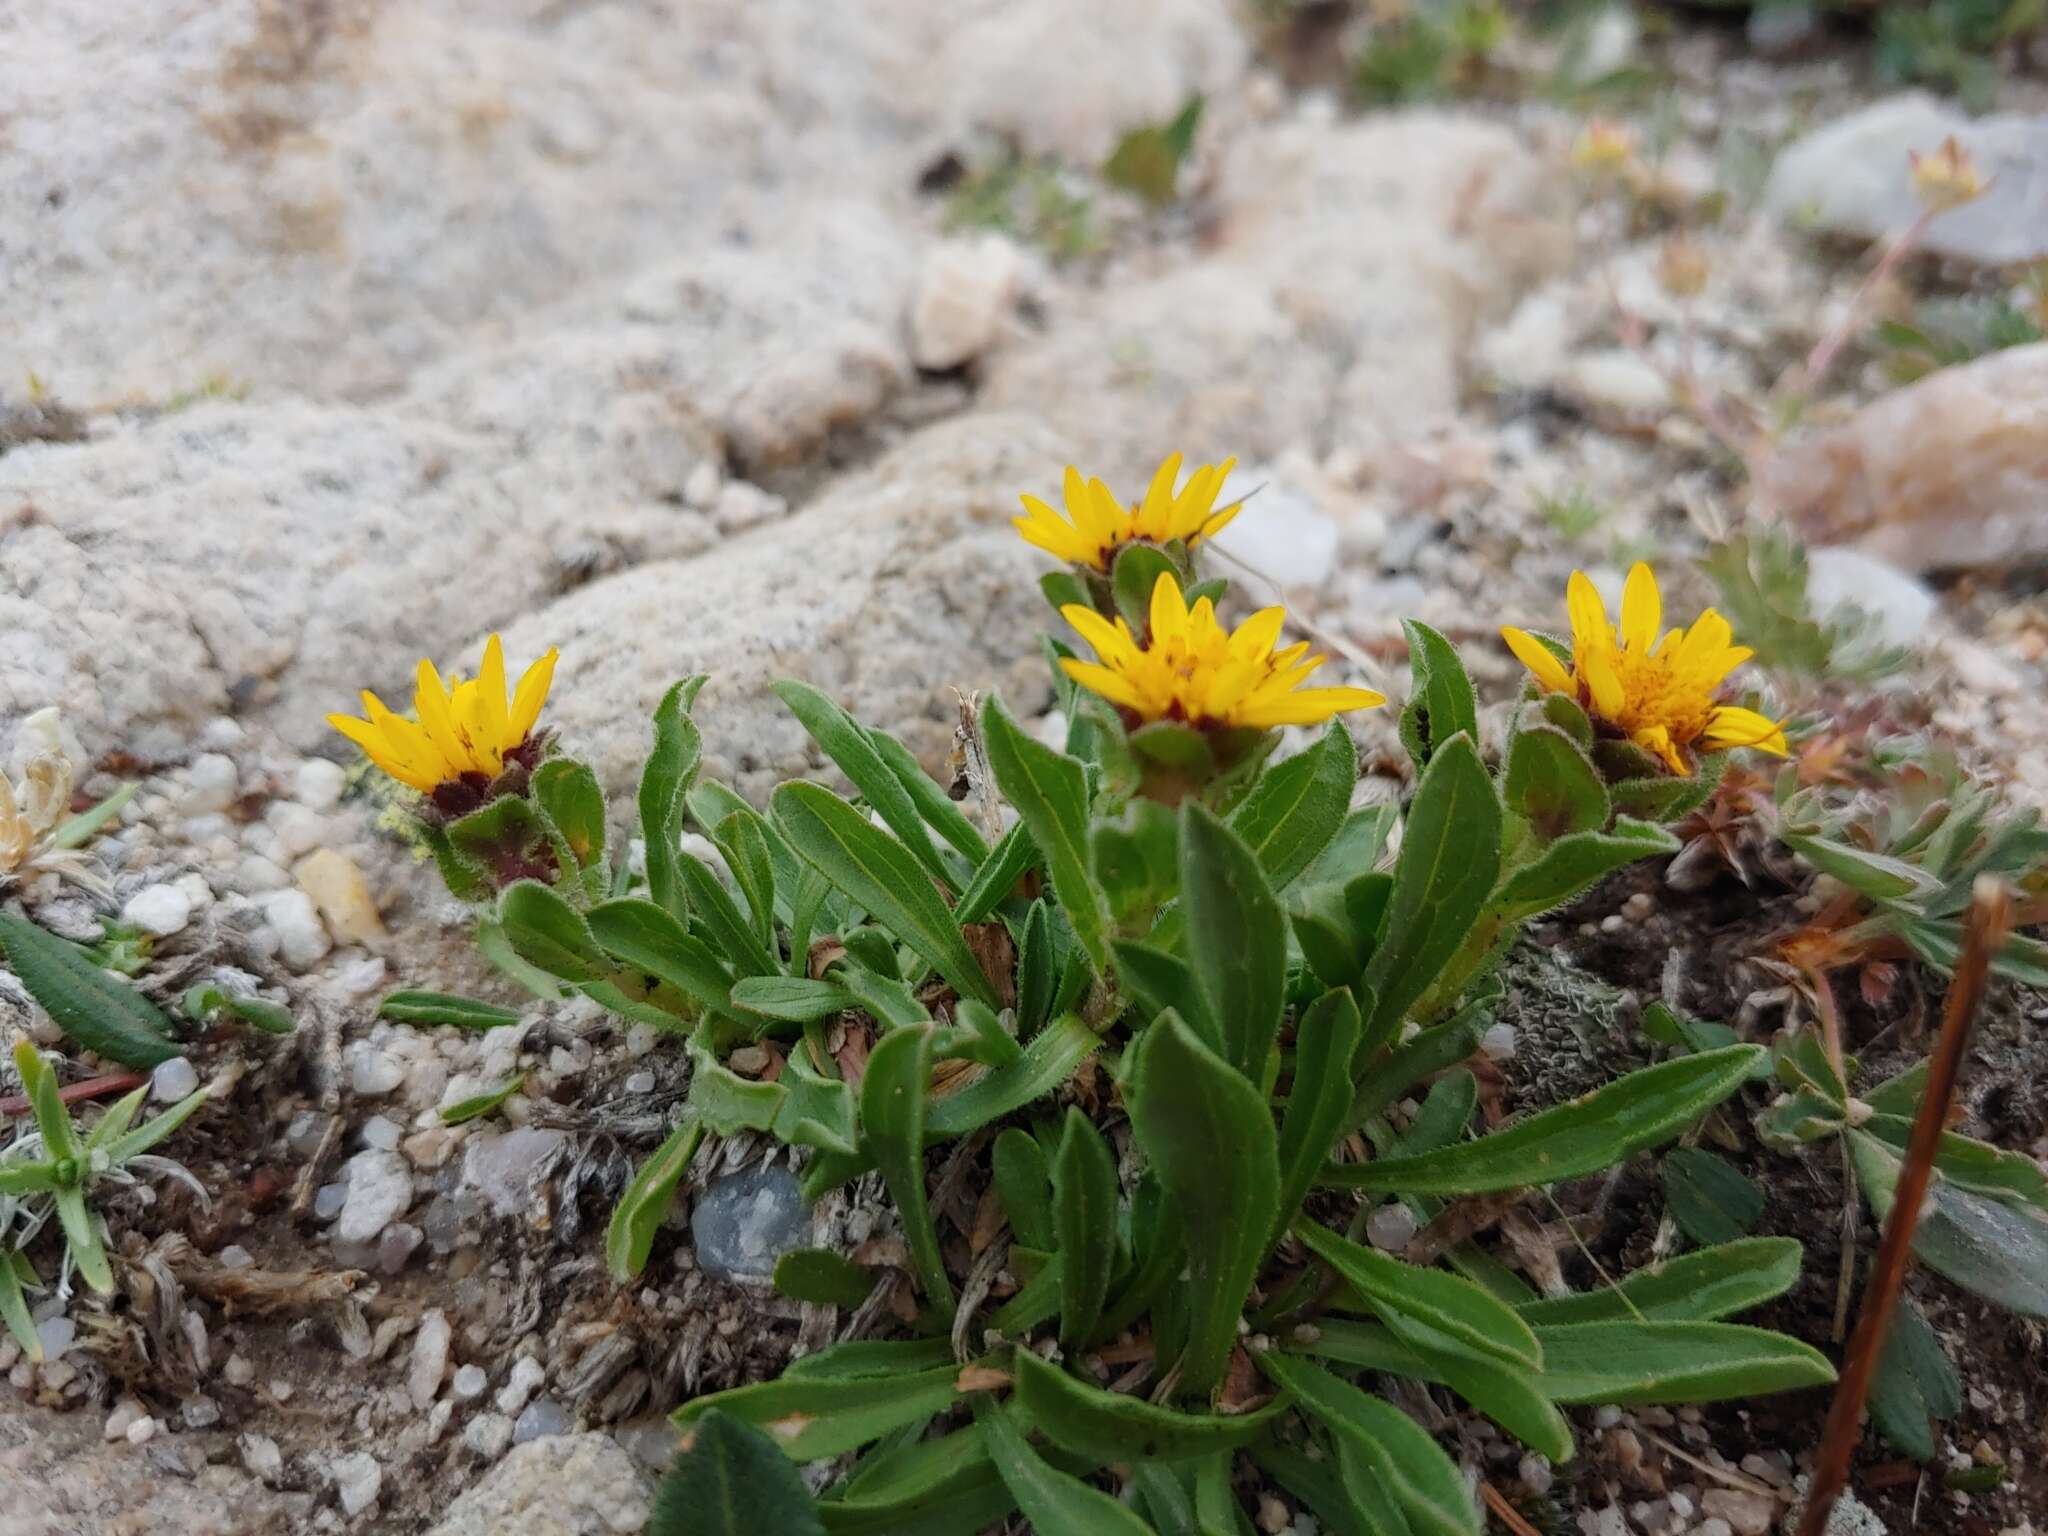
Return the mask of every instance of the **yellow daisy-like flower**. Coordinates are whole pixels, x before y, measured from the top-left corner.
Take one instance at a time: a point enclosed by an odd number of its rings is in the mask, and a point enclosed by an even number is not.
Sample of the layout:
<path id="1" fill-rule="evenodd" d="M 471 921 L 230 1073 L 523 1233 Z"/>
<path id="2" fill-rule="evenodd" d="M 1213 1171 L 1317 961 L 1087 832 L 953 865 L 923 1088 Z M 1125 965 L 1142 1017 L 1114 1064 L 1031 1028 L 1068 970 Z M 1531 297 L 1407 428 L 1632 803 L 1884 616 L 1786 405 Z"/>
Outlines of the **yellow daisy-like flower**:
<path id="1" fill-rule="evenodd" d="M 1127 510 L 1100 478 L 1085 479 L 1073 465 L 1066 468 L 1064 486 L 1065 516 L 1037 496 L 1021 496 L 1028 515 L 1012 519 L 1024 540 L 1061 560 L 1107 573 L 1120 546 L 1139 541 L 1160 545 L 1179 540 L 1191 545 L 1221 530 L 1241 510 L 1242 500 L 1219 509 L 1213 505 L 1236 460 L 1196 467 L 1179 493 L 1175 491 L 1183 456 L 1177 452 L 1161 463 L 1141 503 Z"/>
<path id="2" fill-rule="evenodd" d="M 1639 561 L 1626 579 L 1619 635 L 1591 579 L 1575 570 L 1568 585 L 1568 607 L 1573 633 L 1573 665 L 1570 672 L 1545 644 L 1522 629 L 1502 628 L 1503 639 L 1545 690 L 1571 695 L 1599 722 L 1661 759 L 1676 775 L 1691 773 L 1688 751 L 1751 747 L 1783 756 L 1789 751 L 1780 724 L 1752 710 L 1716 702 L 1722 683 L 1753 651 L 1733 644 L 1732 628 L 1714 609 L 1707 610 L 1687 629 L 1662 630 L 1662 598 L 1651 569 Z"/>
<path id="3" fill-rule="evenodd" d="M 1285 616 L 1281 607 L 1263 608 L 1232 631 L 1223 629 L 1207 596 L 1189 607 L 1174 576 L 1162 571 L 1152 592 L 1147 636 L 1141 641 L 1121 618 L 1110 622 L 1085 605 L 1067 604 L 1061 613 L 1095 649 L 1095 663 L 1064 657 L 1060 664 L 1071 678 L 1143 723 L 1170 720 L 1201 728 L 1264 730 L 1284 725 L 1320 723 L 1338 713 L 1384 703 L 1383 695 L 1358 687 L 1301 688 L 1301 684 L 1328 658 L 1310 654 L 1307 641 L 1274 651 Z"/>
<path id="4" fill-rule="evenodd" d="M 551 684 L 559 652 L 552 648 L 525 671 L 515 692 L 508 695 L 502 646 L 495 633 L 487 642 L 479 676 L 468 680 L 454 675 L 445 683 L 431 661 L 423 658 L 418 666 L 414 720 L 393 713 L 372 691 L 362 691 L 365 719 L 331 713 L 327 722 L 360 747 L 378 767 L 402 783 L 431 796 L 441 786 L 467 781 L 480 791 L 504 772 L 508 760 L 530 769 L 532 762 L 521 763 Z"/>

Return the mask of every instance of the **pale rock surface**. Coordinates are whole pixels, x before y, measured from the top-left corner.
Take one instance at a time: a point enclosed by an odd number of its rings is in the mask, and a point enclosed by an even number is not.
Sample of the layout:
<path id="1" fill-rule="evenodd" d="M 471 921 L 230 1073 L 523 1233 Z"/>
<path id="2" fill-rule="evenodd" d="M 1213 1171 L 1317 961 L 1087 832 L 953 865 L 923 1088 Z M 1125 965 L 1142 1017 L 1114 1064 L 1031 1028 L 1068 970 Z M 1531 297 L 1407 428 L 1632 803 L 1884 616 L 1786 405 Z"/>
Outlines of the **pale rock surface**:
<path id="1" fill-rule="evenodd" d="M 1765 206 L 1783 220 L 1865 238 L 1897 235 L 1922 211 L 1912 183 L 1908 152 L 1933 152 L 1952 134 L 1991 183 L 1982 198 L 1936 217 L 1926 232 L 1922 248 L 1996 267 L 2032 261 L 2048 254 L 2048 118 L 2030 114 L 1996 114 L 1974 118 L 1924 92 L 1909 92 L 1865 107 L 1814 131 L 1779 154 L 1765 190 Z"/>
<path id="2" fill-rule="evenodd" d="M 330 848 L 321 848 L 308 855 L 292 871 L 298 886 L 311 900 L 334 940 L 346 944 L 376 944 L 387 936 L 362 870 L 345 854 Z"/>
<path id="3" fill-rule="evenodd" d="M 428 1536 L 499 1536 L 515 1529 L 522 1536 L 619 1536 L 640 1531 L 649 1514 L 651 1482 L 632 1457 L 607 1435 L 588 1433 L 539 1438 L 517 1446 L 453 1503 Z"/>
<path id="4" fill-rule="evenodd" d="M 2048 553 L 2048 343 L 2035 343 L 1941 370 L 1908 387 L 1887 393 L 1864 407 L 1848 422 L 1791 442 L 1763 467 L 1756 492 L 1763 507 L 1791 518 L 1811 537 L 1857 543 L 1868 552 L 1910 573 L 1993 564 Z"/>

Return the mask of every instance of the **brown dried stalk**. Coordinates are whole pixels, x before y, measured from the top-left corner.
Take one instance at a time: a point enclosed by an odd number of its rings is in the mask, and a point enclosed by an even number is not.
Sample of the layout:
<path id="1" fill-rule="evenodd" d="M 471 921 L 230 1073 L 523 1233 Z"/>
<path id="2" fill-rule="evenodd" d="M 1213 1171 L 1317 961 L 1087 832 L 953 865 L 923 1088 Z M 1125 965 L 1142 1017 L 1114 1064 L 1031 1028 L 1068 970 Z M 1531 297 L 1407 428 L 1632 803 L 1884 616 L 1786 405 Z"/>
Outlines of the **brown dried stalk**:
<path id="1" fill-rule="evenodd" d="M 1975 882 L 1962 949 L 1946 1001 L 1942 1027 L 1887 1221 L 1864 1293 L 1863 1304 L 1827 1422 L 1798 1536 L 1822 1536 L 1834 1505 L 1847 1480 L 1852 1453 L 1860 1437 L 1860 1418 L 1910 1258 L 1910 1245 L 1932 1177 L 1934 1158 L 1955 1090 L 1963 1058 L 1983 996 L 1989 964 L 2004 940 L 2010 921 L 2010 898 L 2002 883 L 1986 875 Z"/>

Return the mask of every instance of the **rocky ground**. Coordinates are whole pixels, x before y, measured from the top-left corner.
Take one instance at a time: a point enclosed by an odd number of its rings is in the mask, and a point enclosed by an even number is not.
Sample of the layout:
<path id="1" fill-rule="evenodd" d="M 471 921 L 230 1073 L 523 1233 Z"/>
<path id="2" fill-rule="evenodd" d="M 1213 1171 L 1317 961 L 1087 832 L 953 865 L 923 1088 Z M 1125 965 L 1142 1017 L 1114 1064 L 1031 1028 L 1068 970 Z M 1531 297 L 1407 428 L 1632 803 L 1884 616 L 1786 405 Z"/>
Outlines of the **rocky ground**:
<path id="1" fill-rule="evenodd" d="M 174 0 L 111 7 L 36 5 L 5 23 L 26 98 L 3 122 L 8 374 L 0 404 L 0 724 L 60 703 L 98 788 L 144 784 L 99 853 L 107 894 L 38 879 L 16 892 L 59 933 L 117 914 L 152 935 L 159 993 L 226 971 L 294 1007 L 292 1040 L 221 1030 L 195 1054 L 218 1099 L 171 1147 L 212 1198 L 167 1185 L 110 1202 L 132 1306 L 44 1318 L 53 1360 L 38 1370 L 0 1337 L 0 1531 L 634 1531 L 677 1397 L 762 1372 L 830 1327 L 749 1280 L 784 1188 L 744 1143 L 706 1153 L 639 1289 L 613 1287 L 597 1250 L 605 1209 L 684 1086 L 677 1054 L 592 1008 L 530 1006 L 521 1024 L 481 1035 L 376 1022 L 376 999 L 398 985 L 518 1000 L 476 955 L 463 914 L 399 838 L 323 717 L 367 685 L 401 697 L 419 655 L 464 667 L 495 628 L 515 661 L 562 648 L 550 719 L 618 794 L 632 784 L 661 689 L 701 670 L 709 773 L 750 796 L 822 765 L 765 684 L 796 675 L 943 760 L 964 688 L 1045 710 L 1036 558 L 1007 527 L 1019 490 L 1050 491 L 1067 461 L 1133 486 L 1169 451 L 1238 459 L 1258 497 L 1222 543 L 1253 586 L 1273 585 L 1363 679 L 1399 693 L 1403 614 L 1435 622 L 1467 647 L 1484 694 L 1505 699 L 1516 666 L 1490 638 L 1498 622 L 1556 625 L 1565 573 L 1658 559 L 1686 601 L 1706 596 L 1681 562 L 1762 509 L 1837 543 L 1815 557 L 1820 585 L 1876 607 L 1917 658 L 1900 688 L 2021 797 L 2048 804 L 2047 608 L 2036 593 L 2048 539 L 2048 346 L 2018 347 L 1899 391 L 1855 348 L 1787 446 L 1743 462 L 1715 441 L 1715 408 L 1751 405 L 1845 313 L 1869 237 L 1911 221 L 1902 157 L 1961 125 L 1999 177 L 1986 201 L 1940 221 L 1904 280 L 1922 292 L 2002 293 L 1997 270 L 2048 253 L 2048 133 L 2038 81 L 2012 80 L 2009 116 L 1971 126 L 1931 98 L 1880 98 L 1853 37 L 1762 60 L 1733 26 L 1642 38 L 1620 12 L 1600 46 L 1657 74 L 1644 182 L 1607 196 L 1567 170 L 1582 112 L 1536 91 L 1364 114 L 1319 82 L 1314 48 L 1205 0 L 822 7 L 779 0 L 608 5 Z M 1650 1413 L 1601 1420 L 1560 1494 L 1586 1532 L 1754 1536 L 1775 1521 L 1810 1433 Z M 1159 212 L 1086 176 L 1129 128 L 1168 118 L 1196 92 L 1208 103 L 1178 203 Z M 1934 1491 L 1911 1529 L 2018 1530 L 2041 1506 Z M 2038 1406 L 1985 1396 L 1954 1429 L 2039 1464 Z M 1045 178 L 991 227 L 961 227 L 964 192 L 1008 162 Z M 1667 230 L 1695 227 L 1707 288 L 1687 306 L 1658 282 Z M 436 1109 L 523 1067 L 528 1085 L 495 1119 L 445 1128 Z M 1651 923 L 1660 894 L 1615 890 L 1581 917 L 1592 936 Z M 865 1241 L 877 1216 L 856 1198 L 815 1213 L 817 1240 Z M 1365 727 L 1390 790 L 1399 756 L 1388 721 Z M 56 1038 L 10 986 L 11 1026 Z"/>

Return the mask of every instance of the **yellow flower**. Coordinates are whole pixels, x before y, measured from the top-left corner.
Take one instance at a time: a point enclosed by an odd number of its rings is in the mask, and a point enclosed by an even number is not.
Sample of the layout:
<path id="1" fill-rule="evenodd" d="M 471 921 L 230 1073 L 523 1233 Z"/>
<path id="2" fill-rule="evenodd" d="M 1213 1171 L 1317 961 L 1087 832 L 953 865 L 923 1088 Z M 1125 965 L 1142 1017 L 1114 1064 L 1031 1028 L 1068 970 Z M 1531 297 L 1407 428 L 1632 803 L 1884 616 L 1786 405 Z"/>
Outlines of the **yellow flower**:
<path id="1" fill-rule="evenodd" d="M 393 713 L 372 691 L 362 692 L 365 719 L 331 713 L 328 722 L 362 749 L 377 766 L 404 784 L 431 795 L 439 786 L 468 780 L 478 790 L 499 777 L 509 759 L 519 764 L 549 690 L 558 654 L 553 648 L 528 668 L 509 699 L 501 642 L 494 633 L 487 643 L 479 676 L 469 681 L 453 675 L 445 684 L 430 659 L 418 665 L 414 720 Z"/>
<path id="2" fill-rule="evenodd" d="M 1152 593 L 1147 636 L 1141 641 L 1121 618 L 1109 622 L 1087 606 L 1068 604 L 1061 613 L 1095 649 L 1095 663 L 1064 657 L 1060 664 L 1071 678 L 1144 723 L 1169 719 L 1196 727 L 1267 729 L 1283 725 L 1319 723 L 1340 712 L 1383 704 L 1383 695 L 1357 687 L 1301 688 L 1301 684 L 1328 658 L 1310 654 L 1306 641 L 1274 652 L 1285 615 L 1281 607 L 1264 608 L 1230 632 L 1222 627 L 1207 596 L 1189 607 L 1172 573 L 1161 572 Z"/>
<path id="3" fill-rule="evenodd" d="M 1908 150 L 1909 165 L 1916 195 L 1930 212 L 1939 213 L 1967 204 L 1984 194 L 1987 184 L 1970 155 L 1951 134 L 1936 151 L 1924 155 Z"/>
<path id="4" fill-rule="evenodd" d="M 1757 712 L 1715 701 L 1724 679 L 1754 653 L 1733 643 L 1730 625 L 1709 608 L 1688 628 L 1662 632 L 1662 599 L 1649 566 L 1637 562 L 1626 581 L 1619 637 L 1591 580 L 1574 571 L 1567 591 L 1573 634 L 1573 665 L 1570 672 L 1544 643 L 1521 629 L 1502 628 L 1503 638 L 1544 689 L 1574 696 L 1593 718 L 1662 760 L 1676 774 L 1691 772 L 1687 749 L 1718 750 L 1747 746 L 1784 756 L 1788 749 L 1780 724 Z"/>
<path id="5" fill-rule="evenodd" d="M 1627 127 L 1605 118 L 1595 117 L 1589 119 L 1573 142 L 1569 158 L 1573 169 L 1598 176 L 1618 173 L 1629 165 L 1635 154 L 1635 137 Z"/>
<path id="6" fill-rule="evenodd" d="M 1021 499 L 1028 515 L 1012 519 L 1024 540 L 1064 561 L 1108 572 L 1120 545 L 1140 541 L 1158 545 L 1180 540 L 1190 545 L 1221 530 L 1239 511 L 1242 501 L 1217 509 L 1213 505 L 1236 460 L 1197 467 L 1177 495 L 1174 489 L 1183 458 L 1177 452 L 1161 463 L 1141 504 L 1126 510 L 1101 479 L 1084 479 L 1074 466 L 1066 467 L 1064 485 L 1065 517 L 1042 499 L 1026 494 Z"/>

